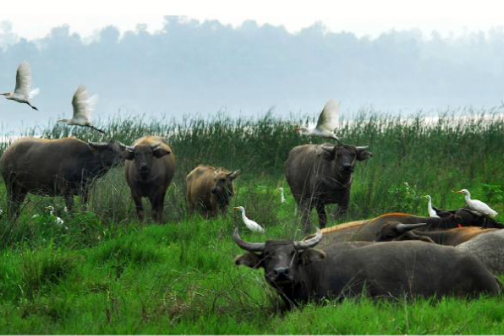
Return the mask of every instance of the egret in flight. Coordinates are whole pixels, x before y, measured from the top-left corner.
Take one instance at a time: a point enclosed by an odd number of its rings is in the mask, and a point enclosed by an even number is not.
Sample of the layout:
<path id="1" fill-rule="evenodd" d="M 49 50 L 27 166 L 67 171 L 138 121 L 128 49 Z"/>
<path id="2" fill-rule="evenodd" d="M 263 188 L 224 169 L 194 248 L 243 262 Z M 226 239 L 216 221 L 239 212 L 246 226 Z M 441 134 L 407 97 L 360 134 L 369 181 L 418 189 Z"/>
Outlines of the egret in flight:
<path id="1" fill-rule="evenodd" d="M 459 191 L 457 191 L 457 193 L 464 194 L 465 198 L 468 208 L 481 214 L 486 216 L 493 217 L 497 216 L 498 213 L 483 202 L 478 200 L 472 200 L 471 197 L 470 193 L 467 189 L 463 189 Z"/>
<path id="2" fill-rule="evenodd" d="M 83 86 L 79 86 L 74 95 L 72 100 L 73 110 L 73 115 L 72 119 L 62 119 L 57 121 L 62 122 L 68 125 L 74 125 L 88 127 L 97 131 L 101 133 L 105 134 L 105 132 L 95 127 L 91 123 L 91 114 L 97 99 L 96 95 L 89 97 L 87 89 Z"/>
<path id="3" fill-rule="evenodd" d="M 31 72 L 29 63 L 24 62 L 19 65 L 17 71 L 16 80 L 16 84 L 14 92 L 10 93 L 4 93 L 0 94 L 1 95 L 5 96 L 6 99 L 11 100 L 29 105 L 34 111 L 39 109 L 32 105 L 29 100 L 37 95 L 40 91 L 38 88 L 31 91 Z"/>
<path id="4" fill-rule="evenodd" d="M 238 206 L 240 207 L 234 207 L 234 210 L 237 211 L 241 211 L 242 215 L 242 218 L 243 222 L 248 229 L 254 232 L 257 232 L 264 233 L 265 231 L 259 224 L 254 221 L 247 218 L 245 212 L 245 208 L 242 206 Z"/>
<path id="5" fill-rule="evenodd" d="M 313 128 L 300 127 L 296 127 L 295 131 L 301 134 L 309 136 L 314 136 L 332 139 L 341 142 L 338 137 L 334 134 L 334 130 L 338 127 L 339 123 L 339 116 L 340 104 L 336 100 L 332 99 L 327 102 L 322 111 L 318 119 L 317 125 Z"/>
<path id="6" fill-rule="evenodd" d="M 433 209 L 432 204 L 431 197 L 432 196 L 428 195 L 423 196 L 428 199 L 428 205 L 427 207 L 429 215 L 432 218 L 440 218 L 436 211 Z"/>

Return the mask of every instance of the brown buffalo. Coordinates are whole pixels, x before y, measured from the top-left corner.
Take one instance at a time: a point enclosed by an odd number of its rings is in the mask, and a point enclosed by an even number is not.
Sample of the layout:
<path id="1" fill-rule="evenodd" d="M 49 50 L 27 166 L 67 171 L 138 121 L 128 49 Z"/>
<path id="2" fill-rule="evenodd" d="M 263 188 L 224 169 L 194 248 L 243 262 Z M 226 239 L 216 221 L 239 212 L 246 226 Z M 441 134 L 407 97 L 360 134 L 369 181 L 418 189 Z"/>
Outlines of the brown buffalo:
<path id="1" fill-rule="evenodd" d="M 391 221 L 384 225 L 377 234 L 375 241 L 379 242 L 386 241 L 415 240 L 420 240 L 443 245 L 456 246 L 470 240 L 479 235 L 501 230 L 499 229 L 484 229 L 480 227 L 461 227 L 445 230 L 436 230 L 432 231 L 424 230 L 415 230 L 419 225 L 423 226 L 427 224 L 405 224 L 395 221 Z"/>
<path id="2" fill-rule="evenodd" d="M 136 207 L 137 215 L 141 221 L 144 217 L 144 211 L 142 203 L 142 197 L 148 198 L 152 207 L 154 220 L 161 223 L 163 218 L 163 208 L 166 191 L 174 176 L 176 167 L 175 157 L 171 149 L 164 138 L 153 136 L 147 136 L 139 139 L 132 146 L 128 146 L 126 150 L 126 179 L 131 191 L 131 195 Z"/>
<path id="3" fill-rule="evenodd" d="M 314 207 L 317 211 L 321 229 L 326 226 L 327 218 L 325 210 L 325 204 L 339 204 L 339 215 L 346 213 L 349 205 L 353 171 L 357 161 L 362 161 L 371 157 L 372 153 L 368 151 L 366 147 L 358 147 L 346 145 L 339 145 L 325 144 L 323 145 L 304 145 L 293 148 L 290 153 L 285 165 L 285 172 L 288 184 L 302 214 L 304 230 L 307 231 L 310 225 L 309 216 Z"/>
<path id="4" fill-rule="evenodd" d="M 200 165 L 188 174 L 186 179 L 187 185 L 187 197 L 189 212 L 193 214 L 196 210 L 205 216 L 210 217 L 214 217 L 221 213 L 226 212 L 231 199 L 234 195 L 234 188 L 233 181 L 240 175 L 238 170 L 232 172 L 222 168 L 217 168 L 209 166 Z"/>
<path id="5" fill-rule="evenodd" d="M 124 160 L 123 153 L 125 146 L 119 142 L 99 143 L 92 142 L 86 143 L 73 137 L 54 140 L 39 139 L 27 136 L 16 141 L 7 149 L 0 160 L 1 172 L 7 188 L 10 216 L 17 216 L 21 205 L 28 193 L 50 196 L 64 196 L 68 210 L 73 208 L 73 195 L 83 195 L 83 204 L 88 202 L 90 189 L 94 181 L 104 175 L 111 168 Z"/>

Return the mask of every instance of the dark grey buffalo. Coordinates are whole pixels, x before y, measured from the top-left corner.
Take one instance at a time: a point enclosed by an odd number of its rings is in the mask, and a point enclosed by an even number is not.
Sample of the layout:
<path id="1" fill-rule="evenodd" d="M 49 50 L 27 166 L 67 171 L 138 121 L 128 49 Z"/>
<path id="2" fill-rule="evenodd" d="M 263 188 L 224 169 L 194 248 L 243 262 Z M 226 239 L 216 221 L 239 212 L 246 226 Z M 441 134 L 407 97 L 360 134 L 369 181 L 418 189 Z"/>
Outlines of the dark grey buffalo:
<path id="1" fill-rule="evenodd" d="M 28 193 L 51 196 L 64 196 L 69 210 L 73 208 L 73 195 L 83 195 L 83 204 L 88 202 L 90 189 L 94 181 L 101 177 L 113 167 L 124 160 L 123 154 L 125 146 L 119 142 L 113 141 L 106 143 L 84 142 L 73 137 L 54 140 L 39 139 L 31 137 L 26 137 L 15 141 L 5 152 L 0 160 L 1 172 L 7 188 L 10 216 L 18 216 L 19 208 Z"/>
<path id="2" fill-rule="evenodd" d="M 241 239 L 236 228 L 233 237 L 237 245 L 249 253 L 235 258 L 235 264 L 247 266 L 256 269 L 263 268 L 266 280 L 281 296 L 288 306 L 314 301 L 318 302 L 328 299 L 339 299 L 364 294 L 376 298 L 425 297 L 440 297 L 450 295 L 464 297 L 476 297 L 481 294 L 498 295 L 500 291 L 500 285 L 498 281 L 476 257 L 451 247 L 414 241 L 381 243 L 357 242 L 335 244 L 327 247 L 322 251 L 314 248 L 323 238 L 320 230 L 313 238 L 301 241 L 267 241 L 263 243 L 250 243 Z"/>
<path id="3" fill-rule="evenodd" d="M 482 261 L 489 270 L 496 275 L 500 275 L 504 274 L 504 230 L 497 230 L 495 231 L 479 235 L 468 241 L 461 244 L 456 247 L 459 250 L 472 254 Z"/>
<path id="4" fill-rule="evenodd" d="M 164 138 L 155 136 L 147 136 L 136 140 L 133 146 L 128 146 L 126 152 L 126 179 L 131 191 L 131 195 L 135 204 L 138 217 L 142 221 L 144 217 L 144 211 L 142 203 L 142 197 L 148 198 L 152 206 L 154 220 L 161 224 L 163 217 L 163 209 L 166 192 L 174 176 L 176 166 L 174 154 Z"/>
<path id="5" fill-rule="evenodd" d="M 327 218 L 324 205 L 331 204 L 339 204 L 339 215 L 346 213 L 349 205 L 353 171 L 357 161 L 362 161 L 371 157 L 372 153 L 368 151 L 366 147 L 360 147 L 344 145 L 323 144 L 325 145 L 304 145 L 293 148 L 290 153 L 285 165 L 285 172 L 288 184 L 303 216 L 303 223 L 305 231 L 309 228 L 309 215 L 314 207 L 317 211 L 321 229 L 326 226 Z"/>
<path id="6" fill-rule="evenodd" d="M 456 246 L 473 239 L 478 236 L 501 230 L 493 228 L 489 229 L 485 229 L 480 227 L 459 227 L 446 230 L 435 230 L 431 231 L 427 230 L 414 230 L 429 225 L 427 224 L 405 224 L 395 221 L 391 221 L 382 226 L 381 230 L 377 234 L 375 241 L 379 242 L 388 241 L 420 240 L 422 241 L 444 245 L 452 246 Z"/>

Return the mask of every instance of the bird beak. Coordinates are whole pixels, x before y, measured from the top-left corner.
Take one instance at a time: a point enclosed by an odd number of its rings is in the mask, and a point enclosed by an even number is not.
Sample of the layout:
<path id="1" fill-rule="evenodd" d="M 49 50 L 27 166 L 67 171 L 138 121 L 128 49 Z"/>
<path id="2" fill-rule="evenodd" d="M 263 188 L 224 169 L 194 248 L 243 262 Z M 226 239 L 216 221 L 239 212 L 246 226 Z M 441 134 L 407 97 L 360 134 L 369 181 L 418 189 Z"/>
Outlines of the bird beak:
<path id="1" fill-rule="evenodd" d="M 10 93 L 1 93 L 0 95 L 5 96 L 6 96 Z"/>
<path id="2" fill-rule="evenodd" d="M 461 191 L 455 191 L 455 193 L 463 194 L 463 192 Z"/>
<path id="3" fill-rule="evenodd" d="M 235 207 L 233 208 L 235 211 L 239 211 L 241 209 L 239 207 Z"/>
<path id="4" fill-rule="evenodd" d="M 299 127 L 295 127 L 294 130 L 294 132 L 300 132 L 301 130 L 301 128 Z"/>

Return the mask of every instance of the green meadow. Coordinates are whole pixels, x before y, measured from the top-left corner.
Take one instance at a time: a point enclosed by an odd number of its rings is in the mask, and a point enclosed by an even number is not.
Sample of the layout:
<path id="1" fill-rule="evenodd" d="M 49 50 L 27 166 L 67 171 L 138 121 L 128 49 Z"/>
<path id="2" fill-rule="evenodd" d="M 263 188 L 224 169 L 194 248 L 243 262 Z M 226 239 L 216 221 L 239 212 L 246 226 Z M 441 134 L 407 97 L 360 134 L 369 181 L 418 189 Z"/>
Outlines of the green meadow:
<path id="1" fill-rule="evenodd" d="M 30 195 L 18 220 L 12 223 L 4 215 L 0 219 L 0 334 L 132 334 L 400 334 L 504 334 L 504 298 L 483 298 L 471 301 L 449 298 L 438 301 L 374 301 L 366 298 L 347 300 L 342 303 L 328 302 L 322 306 L 308 305 L 301 309 L 283 313 L 281 299 L 264 281 L 262 271 L 234 267 L 233 259 L 242 252 L 230 239 L 234 228 L 239 225 L 243 238 L 253 240 L 302 238 L 300 222 L 295 215 L 296 207 L 284 177 L 284 163 L 290 150 L 298 144 L 323 142 L 302 137 L 293 132 L 294 125 L 315 121 L 308 118 L 282 119 L 267 115 L 259 119 L 235 119 L 222 116 L 209 119 L 188 119 L 178 122 L 168 120 L 112 119 L 101 125 L 108 133 L 106 137 L 86 130 L 58 126 L 41 131 L 44 138 L 58 138 L 72 134 L 83 140 L 104 141 L 113 138 L 127 144 L 144 135 L 157 134 L 167 138 L 177 158 L 177 173 L 168 191 L 165 206 L 165 225 L 137 221 L 124 176 L 124 167 L 116 167 L 95 184 L 89 208 L 82 206 L 77 199 L 74 213 L 65 213 L 63 200 Z M 343 125 L 338 134 L 346 144 L 368 145 L 374 157 L 356 166 L 350 210 L 344 218 L 330 217 L 330 225 L 399 211 L 427 216 L 426 201 L 420 196 L 430 194 L 436 207 L 453 209 L 464 205 L 463 197 L 452 192 L 466 187 L 475 198 L 485 201 L 500 213 L 504 213 L 504 118 L 495 110 L 474 111 L 468 119 L 455 118 L 456 110 L 448 111 L 436 121 L 426 122 L 421 114 L 410 118 L 382 115 L 370 111 Z M 247 233 L 239 216 L 230 209 L 228 215 L 214 220 L 186 216 L 185 175 L 200 163 L 242 170 L 235 183 L 236 193 L 231 205 L 246 207 L 248 216 L 266 228 L 266 235 Z M 0 182 L 0 208 L 6 209 L 5 186 Z M 281 205 L 278 187 L 285 188 L 287 203 Z M 63 218 L 64 224 L 56 223 L 56 216 Z M 26 135 L 35 134 L 36 130 L 27 130 Z M 504 222 L 504 216 L 500 214 L 497 220 Z M 53 215 L 47 206 L 56 208 Z"/>

